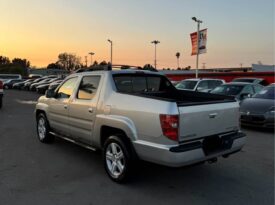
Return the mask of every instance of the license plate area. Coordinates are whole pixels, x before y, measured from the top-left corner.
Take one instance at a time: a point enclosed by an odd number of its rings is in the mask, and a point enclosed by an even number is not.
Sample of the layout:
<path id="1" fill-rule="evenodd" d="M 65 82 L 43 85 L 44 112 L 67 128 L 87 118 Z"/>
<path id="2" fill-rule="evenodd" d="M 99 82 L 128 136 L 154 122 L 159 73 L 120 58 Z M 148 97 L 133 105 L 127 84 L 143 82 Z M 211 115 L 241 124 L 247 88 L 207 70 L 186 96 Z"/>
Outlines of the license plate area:
<path id="1" fill-rule="evenodd" d="M 202 147 L 205 154 L 206 155 L 214 154 L 215 153 L 226 150 L 231 148 L 233 143 L 233 140 L 230 135 L 228 136 L 221 136 L 215 135 L 217 136 L 211 136 L 207 137 L 203 140 Z"/>

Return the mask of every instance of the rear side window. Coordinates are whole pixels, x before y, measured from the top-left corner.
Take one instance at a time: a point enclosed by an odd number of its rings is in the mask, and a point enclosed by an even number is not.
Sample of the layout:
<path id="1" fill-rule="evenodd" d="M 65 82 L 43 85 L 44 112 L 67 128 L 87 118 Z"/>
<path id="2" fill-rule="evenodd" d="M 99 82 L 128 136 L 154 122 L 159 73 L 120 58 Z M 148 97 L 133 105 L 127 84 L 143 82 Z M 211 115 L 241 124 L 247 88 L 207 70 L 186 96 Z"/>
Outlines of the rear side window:
<path id="1" fill-rule="evenodd" d="M 211 89 L 213 89 L 222 84 L 222 81 L 216 80 L 212 80 L 208 82 L 210 90 Z"/>
<path id="2" fill-rule="evenodd" d="M 78 99 L 89 100 L 93 99 L 95 95 L 98 88 L 98 87 L 100 80 L 100 76 L 87 76 L 83 77 L 79 86 L 78 92 L 77 93 L 77 97 Z"/>
<path id="3" fill-rule="evenodd" d="M 166 91 L 172 89 L 173 89 L 173 85 L 164 77 L 163 76 L 159 76 L 141 75 L 142 76 L 134 75 L 114 75 L 113 77 L 118 91 L 121 92 L 133 93 L 144 92 L 155 92 Z"/>

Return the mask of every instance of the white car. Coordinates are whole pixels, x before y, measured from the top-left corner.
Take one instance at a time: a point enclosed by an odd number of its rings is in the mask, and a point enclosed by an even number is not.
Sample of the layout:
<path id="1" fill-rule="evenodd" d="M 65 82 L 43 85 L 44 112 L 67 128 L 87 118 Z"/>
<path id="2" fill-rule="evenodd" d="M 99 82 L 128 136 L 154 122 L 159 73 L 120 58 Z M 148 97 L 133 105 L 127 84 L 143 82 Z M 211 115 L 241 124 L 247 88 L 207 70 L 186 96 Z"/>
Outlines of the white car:
<path id="1" fill-rule="evenodd" d="M 202 92 L 209 92 L 218 86 L 225 83 L 225 81 L 220 79 L 202 79 L 197 78 L 193 79 L 187 79 L 183 80 L 175 86 L 177 89 L 182 90 L 186 90 Z"/>

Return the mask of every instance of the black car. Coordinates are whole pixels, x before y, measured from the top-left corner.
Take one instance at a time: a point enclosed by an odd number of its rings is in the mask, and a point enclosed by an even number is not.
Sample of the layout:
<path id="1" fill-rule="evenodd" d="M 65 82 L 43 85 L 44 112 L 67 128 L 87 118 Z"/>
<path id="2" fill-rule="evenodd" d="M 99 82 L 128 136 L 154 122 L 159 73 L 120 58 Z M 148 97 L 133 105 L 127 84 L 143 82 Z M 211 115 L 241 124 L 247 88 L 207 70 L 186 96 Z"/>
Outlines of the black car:
<path id="1" fill-rule="evenodd" d="M 241 101 L 248 97 L 250 97 L 255 94 L 261 91 L 264 86 L 258 84 L 246 83 L 238 82 L 240 83 L 234 82 L 230 82 L 232 83 L 227 83 L 219 86 L 212 90 L 211 93 L 216 94 L 224 95 L 233 96 L 239 101 Z"/>
<path id="2" fill-rule="evenodd" d="M 275 92 L 275 85 L 273 84 L 262 89 L 259 93 L 255 94 L 252 98 L 248 98 L 241 102 L 240 107 L 240 120 L 242 125 L 255 126 L 259 127 L 274 128 L 274 122 L 275 106 L 274 102 Z"/>
<path id="3" fill-rule="evenodd" d="M 244 82 L 248 83 L 259 84 L 265 86 L 267 86 L 269 84 L 265 79 L 261 78 L 234 78 L 236 79 L 232 80 L 232 82 Z"/>
<path id="4" fill-rule="evenodd" d="M 11 89 L 13 86 L 13 84 L 25 81 L 26 80 L 20 79 L 12 79 L 5 81 L 3 84 L 3 88 L 6 89 Z"/>
<path id="5" fill-rule="evenodd" d="M 15 83 L 14 83 L 12 87 L 14 89 L 19 89 L 19 90 L 23 89 L 23 88 L 25 84 L 26 83 L 30 83 L 34 81 L 34 79 L 29 79 L 21 82 Z"/>
<path id="6" fill-rule="evenodd" d="M 57 86 L 64 80 L 57 79 L 55 80 L 54 81 L 43 84 L 36 87 L 36 91 L 40 94 L 45 94 L 46 90 L 48 90 L 49 87 L 56 84 Z"/>

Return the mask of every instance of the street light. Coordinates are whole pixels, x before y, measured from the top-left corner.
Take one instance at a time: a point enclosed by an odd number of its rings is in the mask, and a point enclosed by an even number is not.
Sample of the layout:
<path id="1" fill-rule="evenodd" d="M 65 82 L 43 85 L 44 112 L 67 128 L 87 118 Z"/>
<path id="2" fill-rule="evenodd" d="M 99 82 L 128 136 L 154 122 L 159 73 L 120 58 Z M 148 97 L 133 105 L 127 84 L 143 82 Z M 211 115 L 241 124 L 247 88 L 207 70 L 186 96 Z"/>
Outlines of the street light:
<path id="1" fill-rule="evenodd" d="M 108 41 L 111 45 L 111 61 L 110 62 L 112 66 L 112 59 L 113 55 L 112 57 L 113 53 L 113 42 L 109 39 L 107 39 Z"/>
<path id="2" fill-rule="evenodd" d="M 92 65 L 93 61 L 92 57 L 93 59 L 93 55 L 96 53 L 90 52 L 89 53 L 91 56 L 91 67 Z"/>
<path id="3" fill-rule="evenodd" d="M 87 69 L 87 56 L 85 56 L 85 63 Z"/>
<path id="4" fill-rule="evenodd" d="M 193 19 L 196 23 L 197 21 L 197 50 L 196 65 L 196 78 L 198 78 L 198 71 L 199 57 L 199 37 L 200 23 L 201 23 L 203 22 L 195 17 L 192 17 L 192 21 Z"/>
<path id="5" fill-rule="evenodd" d="M 155 66 L 155 69 L 157 69 L 156 64 L 157 66 L 156 53 L 156 47 L 159 42 L 160 44 L 160 41 L 156 40 L 155 40 L 150 43 L 155 44 L 155 58 L 154 62 Z"/>

